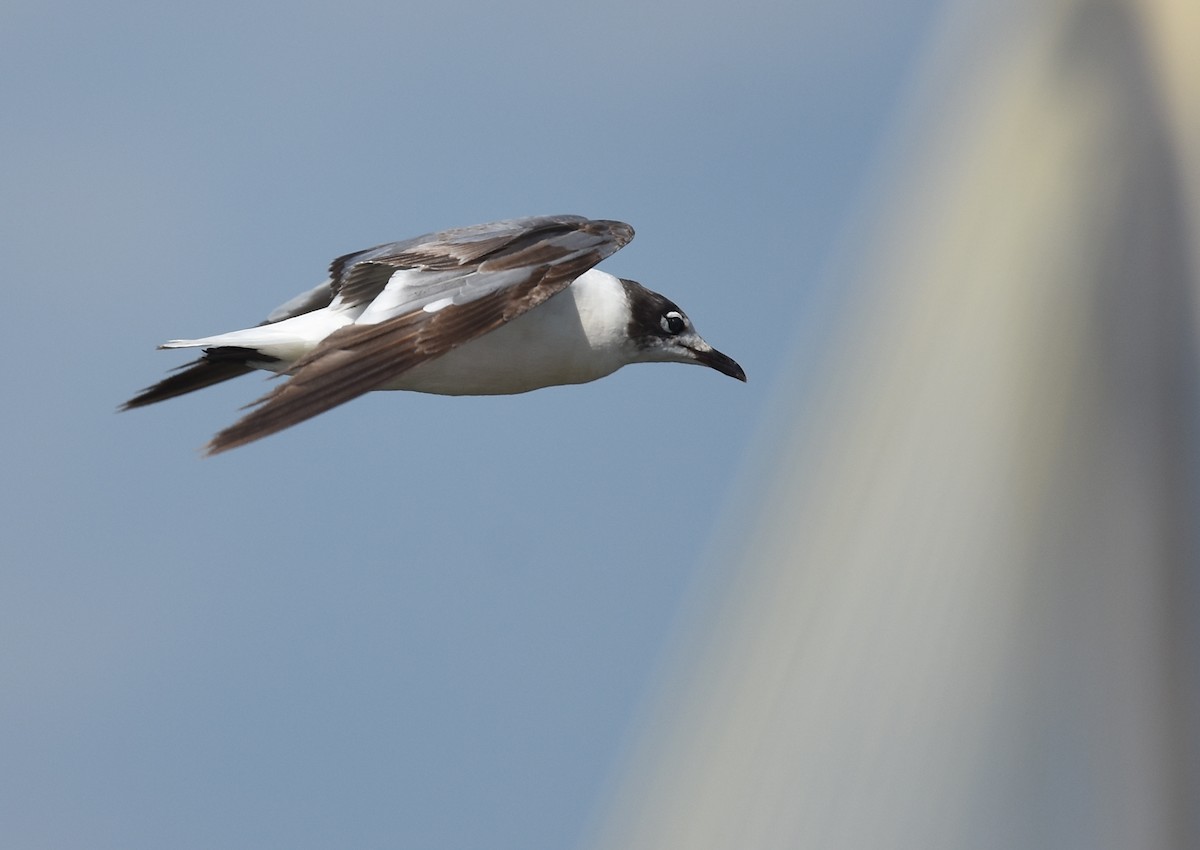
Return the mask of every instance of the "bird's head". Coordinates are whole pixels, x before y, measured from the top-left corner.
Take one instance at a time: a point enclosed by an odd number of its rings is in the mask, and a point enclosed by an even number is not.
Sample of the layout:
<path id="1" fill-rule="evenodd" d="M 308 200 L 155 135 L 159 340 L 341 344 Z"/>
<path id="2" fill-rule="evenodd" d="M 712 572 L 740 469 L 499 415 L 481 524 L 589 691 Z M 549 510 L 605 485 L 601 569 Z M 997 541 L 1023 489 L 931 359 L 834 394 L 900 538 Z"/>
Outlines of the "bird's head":
<path id="1" fill-rule="evenodd" d="M 744 382 L 746 378 L 744 370 L 736 361 L 712 347 L 696 331 L 687 315 L 672 301 L 632 280 L 620 279 L 629 300 L 630 314 L 627 336 L 636 350 L 635 359 L 641 362 L 676 362 L 703 365 Z"/>

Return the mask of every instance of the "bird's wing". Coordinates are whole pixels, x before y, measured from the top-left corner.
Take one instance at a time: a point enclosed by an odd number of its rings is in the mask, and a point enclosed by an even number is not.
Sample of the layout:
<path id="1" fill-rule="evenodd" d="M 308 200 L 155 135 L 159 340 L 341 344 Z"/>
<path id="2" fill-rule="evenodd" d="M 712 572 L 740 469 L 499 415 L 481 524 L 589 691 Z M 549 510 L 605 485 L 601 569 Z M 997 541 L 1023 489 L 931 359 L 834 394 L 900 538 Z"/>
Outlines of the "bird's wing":
<path id="1" fill-rule="evenodd" d="M 579 216 L 545 216 L 521 218 L 450 230 L 383 245 L 337 258 L 330 266 L 331 288 L 335 295 L 332 310 L 366 307 L 356 320 L 360 325 L 377 323 L 422 308 L 432 312 L 435 308 L 469 302 L 514 285 L 530 270 L 541 265 L 568 262 L 576 255 L 587 255 L 601 243 L 607 245 L 600 259 L 620 248 L 632 238 L 632 229 L 619 222 L 595 222 Z"/>
<path id="2" fill-rule="evenodd" d="M 296 296 L 273 310 L 260 325 L 272 324 L 329 306 L 334 296 L 333 285 L 333 280 L 329 279 L 309 290 Z"/>
<path id="3" fill-rule="evenodd" d="M 383 385 L 400 374 L 496 328 L 540 304 L 633 239 L 633 228 L 621 222 L 559 216 L 518 219 L 441 232 L 340 257 L 331 266 L 333 309 L 368 305 L 355 323 L 335 331 L 292 368 L 293 378 L 253 404 L 256 409 L 214 437 L 207 448 L 210 455 L 233 448 L 289 427 Z"/>

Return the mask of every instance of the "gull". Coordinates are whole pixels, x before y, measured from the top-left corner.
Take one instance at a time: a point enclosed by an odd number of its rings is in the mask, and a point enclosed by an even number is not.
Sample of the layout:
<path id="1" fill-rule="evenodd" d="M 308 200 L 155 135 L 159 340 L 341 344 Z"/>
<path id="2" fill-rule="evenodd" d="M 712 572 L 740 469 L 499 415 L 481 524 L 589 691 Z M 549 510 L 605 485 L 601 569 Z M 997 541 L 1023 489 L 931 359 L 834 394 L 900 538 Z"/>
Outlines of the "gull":
<path id="1" fill-rule="evenodd" d="M 447 395 L 490 395 L 522 393 L 543 387 L 591 382 L 634 362 L 698 363 L 745 382 L 743 368 L 700 338 L 686 314 L 672 301 L 632 280 L 619 278 L 593 267 L 632 240 L 634 229 L 624 222 L 560 215 L 520 218 L 446 230 L 341 256 L 331 263 L 328 280 L 278 307 L 256 326 L 200 338 L 169 340 L 160 349 L 203 348 L 203 355 L 123 404 L 122 410 L 146 406 L 261 369 L 289 379 L 249 406 L 253 410 L 210 440 L 205 453 L 216 454 L 266 437 L 374 390 L 406 390 Z"/>

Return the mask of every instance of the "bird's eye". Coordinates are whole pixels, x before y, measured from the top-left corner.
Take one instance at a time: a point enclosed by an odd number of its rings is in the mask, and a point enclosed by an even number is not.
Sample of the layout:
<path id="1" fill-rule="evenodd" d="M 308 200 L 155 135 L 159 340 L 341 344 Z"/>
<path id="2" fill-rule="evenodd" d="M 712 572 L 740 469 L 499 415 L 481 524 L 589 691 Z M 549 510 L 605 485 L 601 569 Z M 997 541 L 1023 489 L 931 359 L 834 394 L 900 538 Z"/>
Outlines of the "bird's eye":
<path id="1" fill-rule="evenodd" d="M 669 311 L 662 316 L 660 320 L 660 324 L 663 330 L 672 335 L 678 334 L 683 331 L 686 326 L 686 320 L 678 311 Z"/>

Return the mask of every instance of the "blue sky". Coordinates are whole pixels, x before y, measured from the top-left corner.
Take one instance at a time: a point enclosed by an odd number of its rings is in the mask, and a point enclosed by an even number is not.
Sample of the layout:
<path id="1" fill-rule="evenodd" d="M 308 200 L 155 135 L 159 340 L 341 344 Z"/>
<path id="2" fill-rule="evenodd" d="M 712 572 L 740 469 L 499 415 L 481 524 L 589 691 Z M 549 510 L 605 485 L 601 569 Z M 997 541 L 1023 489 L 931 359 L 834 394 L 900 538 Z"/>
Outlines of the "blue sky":
<path id="1" fill-rule="evenodd" d="M 802 327 L 820 327 L 821 276 L 845 230 L 931 25 L 936 0 L 832 3 L 484 4 L 49 4 L 16 1 L 0 12 L 0 208 L 8 284 L 4 385 L 0 568 L 0 843 L 18 848 L 319 847 L 559 848 L 576 843 L 598 804 L 685 593 L 704 561 L 716 527 L 737 512 L 732 486 L 766 420 Z M 115 406 L 187 358 L 153 349 L 160 340 L 240 328 L 320 279 L 333 256 L 433 229 L 537 213 L 574 213 L 630 221 L 639 237 L 602 267 L 667 294 L 686 310 L 707 339 L 746 367 L 749 384 L 686 366 L 636 366 L 595 384 L 490 400 L 378 393 L 248 448 L 203 461 L 197 449 L 264 389 L 256 375 L 148 410 L 116 415 Z"/>

